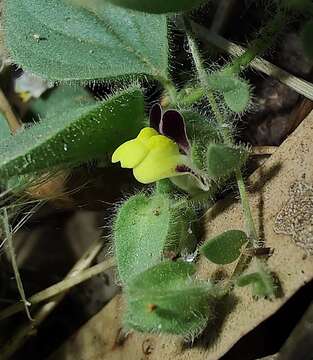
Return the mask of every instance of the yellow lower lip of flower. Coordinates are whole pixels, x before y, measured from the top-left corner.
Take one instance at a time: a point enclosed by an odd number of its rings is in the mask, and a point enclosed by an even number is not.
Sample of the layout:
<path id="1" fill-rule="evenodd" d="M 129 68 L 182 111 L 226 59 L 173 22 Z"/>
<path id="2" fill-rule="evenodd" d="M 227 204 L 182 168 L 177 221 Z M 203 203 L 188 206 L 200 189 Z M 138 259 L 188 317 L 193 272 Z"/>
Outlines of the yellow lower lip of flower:
<path id="1" fill-rule="evenodd" d="M 160 155 L 154 154 L 149 154 L 140 164 L 133 169 L 133 173 L 136 180 L 142 183 L 147 184 L 166 178 L 177 176 L 176 168 L 181 160 L 181 155 L 169 157 L 161 161 L 163 162 L 156 162 Z"/>
<path id="2" fill-rule="evenodd" d="M 114 153 L 112 157 L 112 163 L 121 162 L 121 166 L 125 168 L 133 168 L 133 174 L 138 181 L 145 184 L 151 183 L 162 179 L 179 175 L 176 170 L 177 166 L 185 164 L 186 156 L 180 154 L 178 145 L 170 139 L 163 135 L 159 135 L 153 128 L 143 128 L 136 139 L 128 141 L 120 146 Z"/>
<path id="3" fill-rule="evenodd" d="M 128 141 L 123 144 L 113 153 L 112 158 L 112 163 L 121 162 L 122 168 L 133 168 L 136 166 L 145 158 L 149 151 L 147 147 L 142 143 L 136 139 Z"/>
<path id="4" fill-rule="evenodd" d="M 112 163 L 121 162 L 122 168 L 133 168 L 139 164 L 145 157 L 148 154 L 149 150 L 147 146 L 147 142 L 149 142 L 150 138 L 158 135 L 157 131 L 151 128 L 146 128 L 142 129 L 136 139 L 131 140 L 126 142 L 120 146 L 116 149 L 112 156 Z"/>

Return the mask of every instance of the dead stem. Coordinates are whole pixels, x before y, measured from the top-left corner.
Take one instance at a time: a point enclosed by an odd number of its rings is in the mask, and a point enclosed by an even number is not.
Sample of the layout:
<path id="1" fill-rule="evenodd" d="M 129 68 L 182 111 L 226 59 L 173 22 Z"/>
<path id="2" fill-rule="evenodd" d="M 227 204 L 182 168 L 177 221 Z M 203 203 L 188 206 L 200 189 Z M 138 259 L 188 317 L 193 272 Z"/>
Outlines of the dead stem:
<path id="1" fill-rule="evenodd" d="M 37 312 L 34 317 L 34 322 L 26 324 L 20 328 L 12 338 L 2 347 L 1 352 L 1 359 L 3 360 L 10 359 L 15 352 L 27 341 L 29 337 L 33 335 L 36 329 L 48 316 L 63 299 L 69 290 L 66 290 L 61 293 L 53 298 L 40 309 Z M 103 246 L 103 239 L 98 239 L 93 243 L 82 257 L 78 261 L 73 267 L 69 273 L 66 278 L 68 278 L 76 275 L 87 268 L 88 268 L 99 252 Z"/>
<path id="2" fill-rule="evenodd" d="M 261 57 L 257 56 L 249 65 L 257 70 L 262 72 L 267 75 L 279 80 L 282 83 L 286 85 L 307 98 L 313 101 L 313 85 L 309 82 L 295 76 L 282 69 L 266 60 Z M 196 23 L 192 22 L 192 27 L 196 32 L 198 36 L 204 40 L 207 41 L 231 55 L 237 57 L 242 55 L 246 50 L 245 48 L 229 41 L 217 34 Z"/>
<path id="3" fill-rule="evenodd" d="M 11 131 L 13 134 L 18 131 L 21 127 L 22 126 L 20 121 L 14 113 L 9 103 L 2 90 L 0 88 L 0 112 L 3 113 L 3 114 L 7 121 Z"/>
<path id="4" fill-rule="evenodd" d="M 4 234 L 8 244 L 8 249 L 12 266 L 14 272 L 14 276 L 16 281 L 17 287 L 22 300 L 21 309 L 25 309 L 26 314 L 29 320 L 31 321 L 33 320 L 30 313 L 29 308 L 30 303 L 27 301 L 22 281 L 19 271 L 14 248 L 12 234 L 12 229 L 10 228 L 8 215 L 7 210 L 6 208 L 3 208 L 3 220 Z"/>
<path id="5" fill-rule="evenodd" d="M 49 299 L 64 292 L 81 283 L 97 275 L 114 266 L 115 262 L 114 258 L 108 258 L 102 262 L 86 270 L 82 271 L 75 275 L 69 276 L 63 280 L 35 294 L 28 299 L 28 303 L 31 305 L 34 305 Z M 0 321 L 18 312 L 22 311 L 23 305 L 19 303 L 13 305 L 8 307 L 0 312 Z"/>
<path id="6" fill-rule="evenodd" d="M 254 156 L 271 155 L 279 148 L 276 146 L 253 146 L 251 150 L 250 155 Z"/>

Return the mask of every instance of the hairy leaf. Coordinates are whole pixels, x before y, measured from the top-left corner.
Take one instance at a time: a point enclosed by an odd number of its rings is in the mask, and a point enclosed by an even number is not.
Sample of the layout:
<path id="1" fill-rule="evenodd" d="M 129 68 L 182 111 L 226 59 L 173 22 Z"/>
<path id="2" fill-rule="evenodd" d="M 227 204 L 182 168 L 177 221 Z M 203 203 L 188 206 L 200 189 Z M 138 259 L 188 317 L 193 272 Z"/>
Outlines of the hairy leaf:
<path id="1" fill-rule="evenodd" d="M 168 53 L 166 17 L 135 12 L 102 2 L 91 8 L 82 7 L 65 0 L 9 0 L 5 2 L 4 17 L 5 42 L 14 61 L 20 66 L 48 79 L 64 81 L 76 80 L 83 81 L 98 79 L 108 79 L 136 74 L 145 74 L 163 78 L 167 76 Z"/>
<path id="2" fill-rule="evenodd" d="M 253 296 L 258 297 L 267 297 L 271 298 L 275 296 L 276 292 L 276 287 L 274 283 L 274 280 L 267 267 L 266 263 L 259 262 L 255 272 L 250 272 L 245 274 L 238 278 L 237 283 L 238 286 L 242 287 L 250 285 L 252 288 L 252 292 Z"/>
<path id="3" fill-rule="evenodd" d="M 144 116 L 144 103 L 142 93 L 137 89 L 132 89 L 117 94 L 105 101 L 84 105 L 72 107 L 73 101 L 69 98 L 69 109 L 65 105 L 63 113 L 56 111 L 54 116 L 52 111 L 44 120 L 0 143 L 1 158 L 0 163 L 0 176 L 3 180 L 13 176 L 28 173 L 49 170 L 54 167 L 77 164 L 90 159 L 104 157 L 106 153 L 111 152 L 124 141 L 135 136 L 141 127 Z"/>
<path id="4" fill-rule="evenodd" d="M 243 112 L 250 103 L 250 97 L 251 97 L 249 84 L 244 80 L 237 76 L 230 74 L 227 70 L 211 73 L 208 77 L 208 82 L 210 87 L 214 90 L 221 92 L 228 107 L 233 111 L 237 113 Z"/>
<path id="5" fill-rule="evenodd" d="M 243 231 L 237 230 L 229 230 L 207 241 L 201 248 L 201 253 L 209 260 L 216 264 L 222 265 L 231 263 L 236 260 L 240 256 L 242 247 L 248 240 L 246 235 Z"/>
<path id="6" fill-rule="evenodd" d="M 170 226 L 170 220 L 169 199 L 164 195 L 155 195 L 149 198 L 143 194 L 137 194 L 126 201 L 119 210 L 114 226 L 115 247 L 119 276 L 121 280 L 125 283 L 132 277 L 160 261 L 164 249 L 166 245 L 168 233 Z"/>
<path id="7" fill-rule="evenodd" d="M 228 176 L 243 165 L 247 158 L 247 151 L 243 148 L 236 148 L 228 146 L 221 144 L 209 144 L 207 151 L 207 169 L 208 175 L 214 178 L 219 178 Z"/>
<path id="8" fill-rule="evenodd" d="M 127 310 L 124 323 L 126 327 L 145 332 L 158 332 L 176 334 L 182 335 L 188 337 L 193 337 L 201 332 L 205 327 L 209 319 L 213 317 L 214 295 L 212 295 L 212 286 L 205 282 L 196 281 L 191 278 L 195 271 L 195 265 L 179 261 L 177 262 L 165 261 L 149 269 L 135 277 L 128 285 L 127 290 Z"/>
<path id="9" fill-rule="evenodd" d="M 50 91 L 43 96 L 33 101 L 30 106 L 30 110 L 32 114 L 35 118 L 35 120 L 39 120 L 48 117 L 56 117 L 59 113 L 62 117 L 62 113 L 69 111 L 70 108 L 80 107 L 84 105 L 91 105 L 95 103 L 95 101 L 91 94 L 88 91 L 81 87 L 59 86 L 59 87 Z"/>

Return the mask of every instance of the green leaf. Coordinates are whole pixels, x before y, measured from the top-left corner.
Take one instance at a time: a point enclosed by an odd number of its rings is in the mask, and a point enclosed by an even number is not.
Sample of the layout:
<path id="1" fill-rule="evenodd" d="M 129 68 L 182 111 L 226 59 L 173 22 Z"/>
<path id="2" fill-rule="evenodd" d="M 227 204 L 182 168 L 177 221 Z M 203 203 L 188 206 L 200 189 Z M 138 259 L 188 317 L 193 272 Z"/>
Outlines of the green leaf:
<path id="1" fill-rule="evenodd" d="M 221 144 L 209 144 L 207 151 L 207 171 L 209 176 L 213 178 L 217 178 L 229 176 L 243 165 L 247 158 L 247 151 L 243 148 L 236 148 L 228 146 Z"/>
<path id="2" fill-rule="evenodd" d="M 149 197 L 141 193 L 131 197 L 121 206 L 117 214 L 113 229 L 118 270 L 121 281 L 125 283 L 135 275 L 160 262 L 163 256 L 169 255 L 174 256 L 182 253 L 187 254 L 193 252 L 196 246 L 198 233 L 197 231 L 196 212 L 192 206 L 181 205 L 171 198 L 170 194 L 158 191 Z"/>
<path id="3" fill-rule="evenodd" d="M 182 114 L 185 120 L 187 131 L 188 137 L 191 143 L 191 156 L 194 163 L 197 167 L 204 170 L 206 166 L 206 151 L 208 144 L 222 141 L 218 128 L 213 124 L 209 122 L 207 118 L 200 114 L 196 112 L 187 110 L 188 111 L 182 111 Z"/>
<path id="4" fill-rule="evenodd" d="M 196 268 L 194 264 L 189 263 L 181 261 L 177 261 L 175 262 L 167 260 L 150 268 L 136 276 L 128 282 L 127 287 L 127 291 L 128 295 L 132 297 L 136 297 L 143 292 L 150 291 L 153 289 L 157 289 L 160 291 L 164 291 L 170 287 L 173 286 L 179 282 L 184 281 L 194 275 L 196 271 Z M 161 277 L 165 281 L 160 281 Z"/>
<path id="5" fill-rule="evenodd" d="M 244 244 L 246 244 L 248 240 L 246 235 L 243 231 L 237 230 L 229 230 L 207 241 L 200 249 L 200 251 L 207 259 L 216 264 L 222 265 L 231 263 L 238 259 L 241 253 L 241 250 Z"/>
<path id="6" fill-rule="evenodd" d="M 166 78 L 168 61 L 167 24 L 165 16 L 149 15 L 123 9 L 104 2 L 98 2 L 96 7 L 88 8 L 76 6 L 65 0 L 9 0 L 5 2 L 4 17 L 5 42 L 13 60 L 20 66 L 48 79 L 63 81 L 85 81 L 97 79 L 108 79 L 133 75 L 143 74 Z"/>
<path id="7" fill-rule="evenodd" d="M 203 4 L 207 0 L 107 0 L 112 3 L 123 7 L 141 11 L 149 13 L 155 13 L 159 14 L 166 13 L 171 13 L 189 11 Z"/>
<path id="8" fill-rule="evenodd" d="M 313 20 L 306 23 L 302 31 L 301 37 L 302 39 L 304 49 L 306 54 L 308 58 L 313 59 Z"/>
<path id="9" fill-rule="evenodd" d="M 236 283 L 239 287 L 242 287 L 250 285 L 252 289 L 253 296 L 258 297 L 266 297 L 273 298 L 276 294 L 276 287 L 274 283 L 274 280 L 272 276 L 269 272 L 265 263 L 258 263 L 257 271 L 248 273 L 243 275 L 239 277 Z"/>
<path id="10" fill-rule="evenodd" d="M 125 283 L 132 277 L 152 266 L 160 261 L 165 247 L 170 226 L 170 206 L 168 197 L 164 195 L 156 195 L 148 197 L 140 193 L 128 199 L 121 207 L 118 212 L 114 226 L 114 233 L 115 247 L 119 277 Z"/>
<path id="11" fill-rule="evenodd" d="M 62 116 L 62 113 L 66 112 L 70 109 L 76 107 L 80 107 L 84 105 L 90 105 L 95 103 L 94 99 L 88 91 L 81 87 L 59 86 L 59 87 L 48 92 L 48 94 L 41 97 L 33 101 L 32 102 L 30 108 L 31 113 L 35 116 L 35 120 L 39 120 L 48 117 L 55 117 L 58 115 Z"/>
<path id="12" fill-rule="evenodd" d="M 140 274 L 128 283 L 126 296 L 127 298 L 127 310 L 124 322 L 126 327 L 143 332 L 147 332 L 168 333 L 181 335 L 192 338 L 200 333 L 205 327 L 207 323 L 213 316 L 213 308 L 215 300 L 212 286 L 205 282 L 196 281 L 191 278 L 195 271 L 194 265 L 179 261 L 177 262 L 165 261 L 151 268 Z"/>
<path id="13" fill-rule="evenodd" d="M 230 90 L 226 92 L 223 93 L 225 102 L 230 109 L 234 112 L 236 113 L 240 113 L 244 111 L 248 106 L 250 102 L 250 89 L 248 83 L 244 81 L 238 81 L 236 87 L 232 90 Z"/>
<path id="14" fill-rule="evenodd" d="M 213 73 L 208 76 L 208 81 L 209 85 L 213 90 L 221 92 L 228 107 L 233 111 L 237 113 L 243 112 L 249 104 L 251 96 L 249 84 L 245 80 L 241 79 L 237 76 L 231 74 L 226 70 Z"/>
<path id="15" fill-rule="evenodd" d="M 18 175 L 47 170 L 56 167 L 74 165 L 91 159 L 104 157 L 108 153 L 112 152 L 123 142 L 136 136 L 142 125 L 144 114 L 144 103 L 142 94 L 140 90 L 134 88 L 115 95 L 105 101 L 73 107 L 65 107 L 63 112 L 49 113 L 49 117 L 25 130 L 0 143 L 0 178 L 5 179 Z M 74 104 L 69 98 L 69 104 Z"/>

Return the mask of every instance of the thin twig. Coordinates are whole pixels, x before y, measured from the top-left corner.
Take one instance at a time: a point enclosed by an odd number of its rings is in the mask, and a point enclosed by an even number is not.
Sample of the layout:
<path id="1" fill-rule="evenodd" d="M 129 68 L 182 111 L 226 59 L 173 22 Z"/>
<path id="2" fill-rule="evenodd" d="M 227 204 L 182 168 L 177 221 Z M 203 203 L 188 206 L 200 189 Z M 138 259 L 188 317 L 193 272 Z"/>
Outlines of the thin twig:
<path id="1" fill-rule="evenodd" d="M 18 131 L 21 127 L 22 126 L 21 122 L 18 118 L 14 113 L 9 103 L 2 90 L 0 88 L 0 112 L 3 113 L 3 114 L 7 121 L 11 131 L 13 134 Z"/>
<path id="2" fill-rule="evenodd" d="M 262 72 L 267 75 L 277 79 L 281 82 L 307 98 L 313 101 L 313 84 L 295 76 L 282 69 L 266 60 L 260 57 L 256 57 L 250 64 L 250 66 Z M 192 24 L 193 28 L 199 36 L 204 40 L 208 41 L 217 47 L 223 50 L 233 56 L 241 56 L 246 50 L 245 48 L 227 40 L 224 38 L 214 33 L 202 26 L 193 22 Z"/>
<path id="3" fill-rule="evenodd" d="M 115 262 L 114 258 L 108 258 L 102 262 L 86 270 L 80 272 L 74 276 L 68 277 L 61 281 L 35 294 L 28 299 L 29 305 L 34 305 L 49 299 L 64 292 L 81 283 L 97 275 L 114 266 Z M 0 321 L 16 313 L 21 311 L 23 309 L 23 305 L 19 303 L 13 305 L 8 307 L 0 312 Z"/>
<path id="4" fill-rule="evenodd" d="M 29 308 L 29 302 L 27 301 L 23 285 L 19 271 L 16 259 L 16 256 L 13 243 L 12 233 L 12 229 L 10 228 L 7 210 L 6 208 L 3 208 L 3 222 L 4 232 L 5 237 L 7 240 L 9 253 L 11 262 L 15 277 L 18 290 L 22 300 L 21 309 L 21 310 L 24 309 L 29 320 L 31 321 L 33 320 L 30 313 Z"/>
<path id="5" fill-rule="evenodd" d="M 35 314 L 33 323 L 22 326 L 12 338 L 2 347 L 1 352 L 1 360 L 5 360 L 10 359 L 15 352 L 27 341 L 29 337 L 33 335 L 36 329 L 49 315 L 64 298 L 68 291 L 63 292 L 52 299 L 46 304 Z M 73 267 L 67 276 L 68 277 L 77 275 L 80 272 L 88 268 L 99 252 L 103 246 L 103 242 L 102 239 L 99 239 L 94 242 L 86 252 Z"/>
<path id="6" fill-rule="evenodd" d="M 279 148 L 276 146 L 255 146 L 251 148 L 250 155 L 254 156 L 271 155 Z"/>

